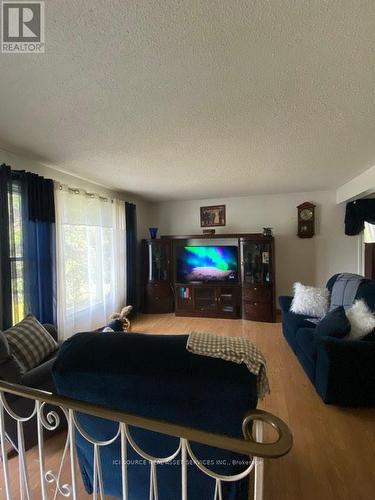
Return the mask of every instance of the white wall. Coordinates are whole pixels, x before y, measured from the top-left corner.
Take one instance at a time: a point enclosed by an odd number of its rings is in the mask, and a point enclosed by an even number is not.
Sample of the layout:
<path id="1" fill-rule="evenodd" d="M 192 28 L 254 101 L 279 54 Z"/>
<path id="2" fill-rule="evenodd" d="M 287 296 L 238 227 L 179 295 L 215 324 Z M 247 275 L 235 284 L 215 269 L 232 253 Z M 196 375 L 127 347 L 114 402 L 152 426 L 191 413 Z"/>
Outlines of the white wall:
<path id="1" fill-rule="evenodd" d="M 149 214 L 150 204 L 143 200 L 125 192 L 116 192 L 105 187 L 85 180 L 80 178 L 48 167 L 25 157 L 11 153 L 7 151 L 0 149 L 0 164 L 5 163 L 9 165 L 16 170 L 24 170 L 35 173 L 68 185 L 74 187 L 91 191 L 107 196 L 116 198 L 137 204 L 138 238 L 140 239 L 148 236 L 149 218 Z"/>
<path id="2" fill-rule="evenodd" d="M 273 227 L 276 246 L 276 268 L 277 294 L 290 294 L 294 282 L 298 280 L 306 284 L 324 285 L 329 277 L 336 272 L 359 272 L 359 237 L 349 237 L 344 235 L 344 221 L 345 205 L 336 205 L 336 193 L 332 191 L 270 195 L 202 200 L 163 202 L 152 204 L 150 223 L 160 228 L 160 234 L 201 234 L 200 221 L 200 206 L 226 204 L 227 226 L 222 228 L 217 228 L 217 233 L 252 232 L 261 232 L 264 226 Z M 316 235 L 311 239 L 301 239 L 297 237 L 297 205 L 308 200 L 317 205 Z"/>
<path id="3" fill-rule="evenodd" d="M 364 172 L 351 180 L 337 189 L 336 195 L 336 199 L 337 203 L 342 203 L 356 198 L 363 197 L 367 196 L 375 191 L 375 166 L 373 166 Z"/>

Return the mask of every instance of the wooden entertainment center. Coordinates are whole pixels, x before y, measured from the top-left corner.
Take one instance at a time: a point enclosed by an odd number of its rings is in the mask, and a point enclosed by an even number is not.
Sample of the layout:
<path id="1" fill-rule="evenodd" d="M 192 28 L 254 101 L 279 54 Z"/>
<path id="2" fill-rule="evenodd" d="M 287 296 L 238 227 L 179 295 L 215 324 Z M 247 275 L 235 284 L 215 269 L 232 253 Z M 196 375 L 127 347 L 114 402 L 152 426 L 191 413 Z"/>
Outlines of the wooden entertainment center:
<path id="1" fill-rule="evenodd" d="M 163 236 L 159 239 L 148 239 L 142 241 L 142 282 L 143 286 L 142 301 L 142 310 L 146 313 L 169 313 L 174 312 L 178 316 L 194 316 L 231 319 L 240 318 L 256 321 L 274 322 L 276 309 L 275 298 L 275 264 L 274 237 L 256 234 L 230 234 Z M 209 245 L 221 240 L 232 240 L 238 248 L 238 280 L 234 282 L 178 282 L 176 270 L 176 252 L 179 246 L 194 245 L 194 240 L 210 240 L 204 244 Z"/>

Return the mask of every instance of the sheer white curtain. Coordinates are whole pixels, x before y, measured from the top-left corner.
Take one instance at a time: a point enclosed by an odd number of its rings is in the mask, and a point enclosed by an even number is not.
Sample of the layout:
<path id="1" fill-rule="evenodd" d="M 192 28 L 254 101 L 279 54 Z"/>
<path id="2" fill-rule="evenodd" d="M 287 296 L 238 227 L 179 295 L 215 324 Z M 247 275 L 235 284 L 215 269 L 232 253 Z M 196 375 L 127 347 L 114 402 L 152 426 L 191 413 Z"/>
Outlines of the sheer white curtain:
<path id="1" fill-rule="evenodd" d="M 57 267 L 57 320 L 60 338 L 64 339 L 80 331 L 89 331 L 106 324 L 110 315 L 120 310 L 125 304 L 125 203 L 118 200 L 105 200 L 95 195 L 91 195 L 59 185 L 56 189 L 56 245 Z"/>

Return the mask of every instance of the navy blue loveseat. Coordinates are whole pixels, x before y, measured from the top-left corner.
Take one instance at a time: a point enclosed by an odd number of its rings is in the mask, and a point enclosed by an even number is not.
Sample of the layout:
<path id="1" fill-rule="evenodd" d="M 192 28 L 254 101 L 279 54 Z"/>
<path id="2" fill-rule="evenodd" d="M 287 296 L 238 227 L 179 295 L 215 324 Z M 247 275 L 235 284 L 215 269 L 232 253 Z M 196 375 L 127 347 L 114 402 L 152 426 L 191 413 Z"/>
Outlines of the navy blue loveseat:
<path id="1" fill-rule="evenodd" d="M 61 346 L 53 371 L 56 387 L 59 394 L 136 414 L 237 437 L 242 437 L 241 425 L 245 414 L 257 406 L 257 390 L 256 379 L 243 364 L 239 365 L 222 360 L 195 355 L 186 350 L 187 335 L 151 335 L 131 333 L 80 333 L 71 338 Z M 238 473 L 246 468 L 247 457 L 192 443 L 193 450 L 200 459 L 214 461 L 208 468 L 227 475 Z M 118 438 L 112 445 L 102 448 L 101 454 L 105 494 L 121 498 L 121 486 L 120 443 Z M 129 465 L 128 469 L 129 497 L 133 500 L 143 500 L 149 496 L 149 465 L 135 462 L 141 458 L 129 446 L 128 453 Z M 157 456 L 169 456 L 177 447 L 178 439 L 135 428 L 131 428 L 132 436 L 142 449 Z M 160 466 L 158 470 L 159 500 L 174 500 L 181 497 L 181 466 Z M 188 483 L 189 499 L 214 498 L 215 481 L 204 476 L 195 465 L 188 465 Z M 93 486 L 93 447 L 77 433 L 77 450 L 80 467 L 86 490 L 91 494 Z M 88 433 L 98 439 L 107 439 L 116 434 L 117 423 L 85 415 L 80 417 L 80 422 Z M 223 500 L 248 500 L 248 479 L 233 483 L 223 483 Z"/>
<path id="2" fill-rule="evenodd" d="M 296 355 L 316 390 L 325 403 L 347 406 L 375 406 L 375 336 L 373 332 L 361 340 L 349 340 L 318 336 L 314 332 L 316 325 L 309 321 L 310 317 L 289 312 L 293 297 L 281 296 L 279 300 L 282 313 L 283 334 Z M 357 291 L 356 299 L 364 299 L 371 310 L 375 312 L 375 281 L 369 280 L 364 280 Z M 338 275 L 337 273 L 327 283 L 327 287 L 331 292 Z"/>

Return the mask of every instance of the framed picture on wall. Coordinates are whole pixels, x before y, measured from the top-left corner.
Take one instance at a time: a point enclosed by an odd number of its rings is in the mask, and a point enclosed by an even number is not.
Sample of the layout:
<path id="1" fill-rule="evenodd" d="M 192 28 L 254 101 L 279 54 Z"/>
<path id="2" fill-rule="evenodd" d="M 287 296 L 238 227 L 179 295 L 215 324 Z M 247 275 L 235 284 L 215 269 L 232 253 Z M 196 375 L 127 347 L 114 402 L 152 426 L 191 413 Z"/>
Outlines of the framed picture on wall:
<path id="1" fill-rule="evenodd" d="M 215 206 L 200 207 L 200 215 L 201 227 L 207 227 L 226 226 L 226 209 L 225 205 L 218 205 Z"/>

